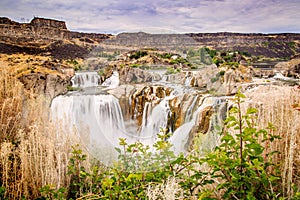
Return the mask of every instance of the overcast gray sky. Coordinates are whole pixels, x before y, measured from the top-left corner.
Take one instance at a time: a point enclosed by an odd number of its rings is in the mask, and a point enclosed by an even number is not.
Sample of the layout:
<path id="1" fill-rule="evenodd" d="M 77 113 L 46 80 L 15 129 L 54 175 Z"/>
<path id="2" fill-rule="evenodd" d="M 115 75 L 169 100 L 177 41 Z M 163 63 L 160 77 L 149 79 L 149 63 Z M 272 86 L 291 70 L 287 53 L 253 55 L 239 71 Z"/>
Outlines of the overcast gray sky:
<path id="1" fill-rule="evenodd" d="M 179 33 L 202 32 L 258 32 L 267 33 L 290 32 L 300 32 L 300 0 L 183 0 L 92 0 L 31 0 L 0 0 L 0 16 L 6 16 L 16 21 L 23 22 L 30 20 L 35 16 L 62 20 L 66 21 L 68 29 L 75 31 L 88 32 L 107 33 L 134 32 L 141 31 L 153 33 Z"/>

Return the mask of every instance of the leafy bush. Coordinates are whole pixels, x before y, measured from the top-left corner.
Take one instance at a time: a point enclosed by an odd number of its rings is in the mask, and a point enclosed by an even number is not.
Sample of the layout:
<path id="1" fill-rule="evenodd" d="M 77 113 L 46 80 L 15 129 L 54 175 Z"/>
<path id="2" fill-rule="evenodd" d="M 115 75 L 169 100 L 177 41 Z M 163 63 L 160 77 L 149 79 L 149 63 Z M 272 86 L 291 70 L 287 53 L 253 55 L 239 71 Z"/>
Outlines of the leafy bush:
<path id="1" fill-rule="evenodd" d="M 205 47 L 205 51 L 208 53 L 211 58 L 213 58 L 217 55 L 217 51 L 209 48 L 207 47 Z"/>
<path id="2" fill-rule="evenodd" d="M 67 89 L 69 91 L 76 91 L 80 89 L 77 87 L 69 86 L 68 84 Z"/>
<path id="3" fill-rule="evenodd" d="M 219 76 L 224 76 L 225 75 L 225 71 L 223 70 L 219 72 Z"/>
<path id="4" fill-rule="evenodd" d="M 210 176 L 212 181 L 219 179 L 220 183 L 216 189 L 216 190 L 220 192 L 222 199 L 273 199 L 277 198 L 282 194 L 279 188 L 281 176 L 280 178 L 279 166 L 272 162 L 272 155 L 279 153 L 275 151 L 269 152 L 265 152 L 265 147 L 279 137 L 271 133 L 274 128 L 270 123 L 266 130 L 259 130 L 255 128 L 256 115 L 257 110 L 253 108 L 247 109 L 246 115 L 242 115 L 241 107 L 242 99 L 246 97 L 238 91 L 234 101 L 236 105 L 230 110 L 230 114 L 225 122 L 226 126 L 225 132 L 221 139 L 221 144 L 212 152 L 206 156 L 205 161 L 212 169 Z M 230 130 L 236 130 L 236 134 L 228 132 Z"/>
<path id="5" fill-rule="evenodd" d="M 214 77 L 212 78 L 211 79 L 211 83 L 215 83 L 216 82 L 219 80 L 219 77 Z"/>
<path id="6" fill-rule="evenodd" d="M 166 73 L 165 72 L 166 75 L 179 73 L 181 70 L 179 68 L 175 69 L 172 67 L 168 67 Z"/>
<path id="7" fill-rule="evenodd" d="M 132 55 L 131 54 L 129 58 L 132 59 L 138 59 L 147 55 L 149 54 L 145 51 L 136 51 L 138 52 L 134 52 Z"/>
<path id="8" fill-rule="evenodd" d="M 191 153 L 185 156 L 182 154 L 176 156 L 172 150 L 172 145 L 168 142 L 169 134 L 162 130 L 158 137 L 158 141 L 154 144 L 152 148 L 139 142 L 128 144 L 124 138 L 119 139 L 120 148 L 115 148 L 119 154 L 119 160 L 112 166 L 107 168 L 98 164 L 91 169 L 87 169 L 81 164 L 87 158 L 77 146 L 73 147 L 72 156 L 69 162 L 68 173 L 71 177 L 71 182 L 68 191 L 67 198 L 96 199 L 146 199 L 147 195 L 147 189 L 163 183 L 172 176 L 182 191 L 180 195 L 188 199 L 197 197 L 199 199 L 275 199 L 281 197 L 280 184 L 281 179 L 278 165 L 272 162 L 272 157 L 279 152 L 273 151 L 267 152 L 265 147 L 279 137 L 271 133 L 274 128 L 271 124 L 264 130 L 259 130 L 255 127 L 256 115 L 257 110 L 253 108 L 249 108 L 243 116 L 241 109 L 242 100 L 246 96 L 238 92 L 233 101 L 235 104 L 230 110 L 229 115 L 225 122 L 225 127 L 221 137 L 221 143 L 211 152 L 203 156 L 203 152 L 198 152 L 197 149 Z M 63 199 L 62 195 L 66 190 L 62 188 L 56 190 L 48 186 L 46 186 L 41 189 L 44 199 L 58 198 Z M 161 194 L 157 194 L 157 198 L 163 198 Z"/>
<path id="9" fill-rule="evenodd" d="M 138 68 L 142 66 L 141 64 L 130 64 L 129 66 L 133 68 Z"/>

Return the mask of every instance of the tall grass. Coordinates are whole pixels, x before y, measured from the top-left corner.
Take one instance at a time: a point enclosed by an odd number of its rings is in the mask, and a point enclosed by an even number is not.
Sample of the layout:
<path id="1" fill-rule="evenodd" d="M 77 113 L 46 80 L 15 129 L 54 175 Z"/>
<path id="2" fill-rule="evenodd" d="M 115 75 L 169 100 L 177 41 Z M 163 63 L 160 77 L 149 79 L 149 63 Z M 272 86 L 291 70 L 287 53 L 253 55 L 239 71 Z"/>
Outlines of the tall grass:
<path id="1" fill-rule="evenodd" d="M 46 185 L 56 188 L 64 187 L 69 188 L 71 180 L 71 176 L 67 173 L 68 167 L 68 162 L 71 156 L 71 146 L 75 143 L 79 143 L 70 133 L 66 133 L 60 128 L 58 124 L 49 121 L 49 104 L 43 97 L 33 96 L 30 92 L 26 92 L 20 82 L 10 75 L 8 67 L 0 63 L 0 163 L 0 186 L 6 190 L 4 194 L 0 194 L 0 198 L 3 197 L 7 199 L 33 199 L 40 196 L 40 189 Z M 283 139 L 269 144 L 265 147 L 270 151 L 276 150 L 282 153 L 278 156 L 273 158 L 276 163 L 281 163 L 282 183 L 282 188 L 285 196 L 291 198 L 295 192 L 294 186 L 300 186 L 300 170 L 298 167 L 300 163 L 300 158 L 299 154 L 300 146 L 300 112 L 294 108 L 294 104 L 299 104 L 300 98 L 300 90 L 296 88 L 277 86 L 261 86 L 250 92 L 246 92 L 249 102 L 248 107 L 256 107 L 259 111 L 257 115 L 259 127 L 265 129 L 271 122 L 276 128 L 272 133 L 280 135 Z M 149 187 L 147 193 L 149 199 L 183 199 L 183 189 L 178 184 L 181 180 L 169 177 L 165 183 Z M 85 169 L 91 169 L 89 159 L 86 159 L 83 164 L 86 165 Z"/>
<path id="2" fill-rule="evenodd" d="M 8 67 L 1 63 L 0 64 L 1 69 L 0 74 L 0 126 L 1 130 L 0 137 L 0 186 L 6 190 L 3 196 L 8 199 L 19 199 L 24 198 L 29 199 L 33 199 L 40 196 L 40 188 L 46 185 L 56 188 L 69 186 L 70 179 L 67 173 L 67 166 L 70 155 L 71 145 L 70 135 L 59 129 L 57 125 L 51 122 L 48 117 L 49 110 L 49 102 L 46 102 L 43 97 L 34 96 L 24 90 L 23 85 L 9 73 Z"/>
<path id="3" fill-rule="evenodd" d="M 3 66 L 0 71 L 0 131 L 1 129 L 0 141 L 1 143 L 6 140 L 14 140 L 18 131 L 22 117 L 23 101 L 23 97 L 22 92 L 23 92 L 21 83 L 17 80 L 11 77 L 9 73 L 8 68 Z"/>
<path id="4" fill-rule="evenodd" d="M 257 107 L 259 111 L 258 116 L 258 126 L 261 128 L 266 128 L 270 122 L 275 128 L 272 133 L 279 135 L 282 139 L 272 143 L 265 147 L 270 151 L 278 150 L 280 153 L 273 161 L 281 164 L 282 184 L 282 189 L 285 197 L 291 198 L 296 191 L 300 189 L 300 171 L 299 167 L 300 163 L 300 112 L 294 108 L 300 101 L 300 89 L 296 87 L 278 86 L 271 85 L 269 86 L 263 86 L 259 87 L 253 92 L 246 93 L 246 95 L 252 103 L 248 106 Z M 292 187 L 296 186 L 296 190 Z"/>

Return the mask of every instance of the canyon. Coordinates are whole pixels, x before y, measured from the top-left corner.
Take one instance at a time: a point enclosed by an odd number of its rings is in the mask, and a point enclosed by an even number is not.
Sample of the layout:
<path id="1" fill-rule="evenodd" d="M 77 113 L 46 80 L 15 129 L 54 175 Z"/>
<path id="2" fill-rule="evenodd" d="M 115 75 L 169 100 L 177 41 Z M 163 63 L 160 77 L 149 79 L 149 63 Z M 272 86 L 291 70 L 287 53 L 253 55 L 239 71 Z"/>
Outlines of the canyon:
<path id="1" fill-rule="evenodd" d="M 112 152 L 118 144 L 117 138 L 126 137 L 130 142 L 139 141 L 149 144 L 153 144 L 158 133 L 163 131 L 172 133 L 170 140 L 174 146 L 174 151 L 178 153 L 187 151 L 193 146 L 195 138 L 201 137 L 203 150 L 209 150 L 217 144 L 216 127 L 221 127 L 229 106 L 230 99 L 240 87 L 243 92 L 262 86 L 279 85 L 298 85 L 299 70 L 300 34 L 287 33 L 277 34 L 209 33 L 173 34 L 121 33 L 117 35 L 75 32 L 68 30 L 66 24 L 62 21 L 35 17 L 30 23 L 19 23 L 3 17 L 0 20 L 0 60 L 8 65 L 13 73 L 24 85 L 26 89 L 45 96 L 51 104 L 52 114 L 52 119 L 72 132 L 74 127 L 84 143 L 92 154 L 101 159 L 107 151 Z M 275 61 L 268 72 L 263 72 L 252 64 L 264 61 Z M 255 76 L 266 76 L 267 73 L 270 79 L 255 79 Z M 280 73 L 284 78 L 280 76 L 272 78 L 276 73 Z M 276 64 L 280 61 L 285 63 Z"/>

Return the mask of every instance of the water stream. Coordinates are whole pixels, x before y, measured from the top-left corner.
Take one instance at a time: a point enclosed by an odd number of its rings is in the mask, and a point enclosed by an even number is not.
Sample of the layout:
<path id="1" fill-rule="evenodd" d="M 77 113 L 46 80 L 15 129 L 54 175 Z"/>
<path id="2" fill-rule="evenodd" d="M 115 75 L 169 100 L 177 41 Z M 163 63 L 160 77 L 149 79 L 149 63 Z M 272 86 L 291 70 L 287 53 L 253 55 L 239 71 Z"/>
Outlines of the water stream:
<path id="1" fill-rule="evenodd" d="M 86 72 L 76 73 L 72 80 L 73 86 L 81 88 L 81 91 L 70 92 L 65 95 L 57 96 L 52 102 L 51 107 L 52 113 L 51 118 L 55 121 L 63 128 L 71 132 L 75 132 L 80 139 L 90 152 L 94 156 L 105 162 L 110 162 L 118 157 L 114 148 L 118 146 L 119 138 L 126 138 L 128 143 L 132 143 L 136 141 L 151 145 L 157 140 L 156 136 L 160 131 L 161 128 L 166 128 L 171 114 L 169 101 L 192 90 L 183 85 L 172 85 L 173 91 L 169 96 L 163 97 L 157 105 L 151 102 L 146 102 L 143 111 L 142 122 L 140 126 L 133 121 L 125 120 L 123 114 L 121 106 L 118 98 L 106 92 L 109 89 L 117 88 L 119 85 L 119 74 L 115 70 L 111 78 L 107 79 L 102 85 L 99 85 L 100 78 L 96 72 Z M 220 98 L 216 97 L 202 96 L 202 101 L 198 101 L 199 95 L 194 95 L 189 108 L 185 111 L 185 116 L 183 124 L 175 130 L 170 139 L 175 153 L 186 152 L 191 130 L 197 123 L 203 109 L 209 106 L 218 106 L 224 103 L 224 101 L 219 101 Z"/>

